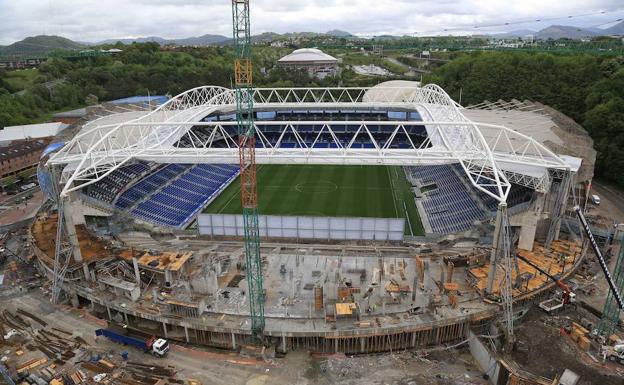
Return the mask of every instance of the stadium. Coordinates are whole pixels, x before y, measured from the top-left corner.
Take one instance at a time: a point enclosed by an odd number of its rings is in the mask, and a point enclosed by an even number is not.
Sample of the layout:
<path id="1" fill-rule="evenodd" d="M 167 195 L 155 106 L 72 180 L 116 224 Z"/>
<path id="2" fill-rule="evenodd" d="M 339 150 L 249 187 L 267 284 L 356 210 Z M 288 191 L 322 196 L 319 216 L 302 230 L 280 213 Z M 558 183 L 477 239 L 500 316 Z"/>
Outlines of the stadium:
<path id="1" fill-rule="evenodd" d="M 556 111 L 529 101 L 487 102 L 464 109 L 439 87 L 395 80 L 371 88 L 255 88 L 253 94 L 259 213 L 266 324 L 264 335 L 276 351 L 283 353 L 301 347 L 320 352 L 368 353 L 440 344 L 464 339 L 469 329 L 488 332 L 504 313 L 505 295 L 513 299 L 513 318 L 519 320 L 530 304 L 547 297 L 555 284 L 521 260 L 513 268 L 500 258 L 500 234 L 504 228 L 519 255 L 563 278 L 573 273 L 584 259 L 565 215 L 570 202 L 583 195 L 592 176 L 595 153 L 586 132 Z M 209 86 L 188 90 L 150 111 L 138 106 L 116 106 L 75 126 L 62 142 L 52 144 L 40 163 L 39 179 L 50 200 L 30 230 L 41 271 L 50 277 L 53 296 L 65 296 L 75 306 L 87 306 L 97 317 L 125 323 L 138 332 L 159 334 L 181 342 L 235 349 L 250 342 L 251 331 L 242 239 L 244 231 L 240 194 L 238 136 L 234 90 Z"/>

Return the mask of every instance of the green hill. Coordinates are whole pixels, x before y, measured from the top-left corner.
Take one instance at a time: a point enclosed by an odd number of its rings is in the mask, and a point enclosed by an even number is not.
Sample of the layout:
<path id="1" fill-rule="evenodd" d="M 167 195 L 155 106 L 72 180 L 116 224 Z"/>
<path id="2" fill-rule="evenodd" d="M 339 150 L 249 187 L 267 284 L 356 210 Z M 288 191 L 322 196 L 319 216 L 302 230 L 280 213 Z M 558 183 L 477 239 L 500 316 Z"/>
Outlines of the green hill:
<path id="1" fill-rule="evenodd" d="M 27 57 L 44 55 L 52 51 L 60 49 L 68 50 L 83 49 L 85 46 L 63 37 L 58 36 L 38 35 L 40 36 L 29 37 L 7 46 L 0 46 L 0 56 L 4 56 Z"/>

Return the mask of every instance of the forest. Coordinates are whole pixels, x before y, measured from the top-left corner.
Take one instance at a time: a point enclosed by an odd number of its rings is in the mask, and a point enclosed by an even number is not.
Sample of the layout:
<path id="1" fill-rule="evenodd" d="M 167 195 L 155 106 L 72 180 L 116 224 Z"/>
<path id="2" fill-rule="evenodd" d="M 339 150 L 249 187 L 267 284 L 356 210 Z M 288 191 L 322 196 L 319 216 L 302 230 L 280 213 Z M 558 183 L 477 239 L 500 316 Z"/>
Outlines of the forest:
<path id="1" fill-rule="evenodd" d="M 426 78 L 426 82 L 436 83 L 446 90 L 453 99 L 458 100 L 461 88 L 462 105 L 476 104 L 485 100 L 512 99 L 537 101 L 550 106 L 568 115 L 585 128 L 594 140 L 594 146 L 597 151 L 596 176 L 619 186 L 624 187 L 624 114 L 624 57 L 615 57 L 592 55 L 562 55 L 547 53 L 505 52 L 476 52 L 465 54 L 437 69 Z"/>
<path id="2" fill-rule="evenodd" d="M 449 63 L 433 69 L 423 80 L 427 83 L 438 83 L 457 101 L 462 93 L 462 105 L 474 104 L 485 100 L 512 99 L 539 101 L 563 112 L 585 127 L 594 140 L 598 155 L 596 173 L 600 178 L 624 187 L 623 169 L 624 165 L 624 57 L 601 55 L 509 52 L 472 52 L 459 54 Z M 0 127 L 46 121 L 53 112 L 82 107 L 89 104 L 136 95 L 157 94 L 175 95 L 190 88 L 205 85 L 231 86 L 233 54 L 230 47 L 213 47 L 178 49 L 174 51 L 163 50 L 156 42 L 139 44 L 111 46 L 124 50 L 118 55 L 75 60 L 51 59 L 37 70 L 23 73 L 23 78 L 10 77 L 11 73 L 0 69 Z M 253 48 L 254 80 L 255 86 L 364 86 L 388 79 L 363 78 L 345 67 L 339 76 L 327 78 L 322 81 L 312 79 L 304 72 L 288 72 L 274 66 L 278 59 L 288 53 L 290 49 L 259 46 Z"/>

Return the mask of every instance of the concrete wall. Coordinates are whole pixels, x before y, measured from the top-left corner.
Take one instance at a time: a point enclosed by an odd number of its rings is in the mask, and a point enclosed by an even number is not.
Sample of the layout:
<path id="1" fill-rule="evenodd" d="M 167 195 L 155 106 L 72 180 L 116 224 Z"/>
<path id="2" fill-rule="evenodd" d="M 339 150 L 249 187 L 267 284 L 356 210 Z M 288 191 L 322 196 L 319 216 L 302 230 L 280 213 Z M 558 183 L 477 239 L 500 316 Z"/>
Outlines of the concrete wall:
<path id="1" fill-rule="evenodd" d="M 402 241 L 404 234 L 405 219 L 375 218 L 323 217 L 297 216 L 276 216 L 264 215 L 259 217 L 260 237 L 335 240 L 368 240 L 391 241 Z M 199 235 L 224 236 L 244 236 L 242 215 L 218 214 L 199 214 L 198 219 Z"/>
<path id="2" fill-rule="evenodd" d="M 483 342 L 471 331 L 468 332 L 469 344 L 469 349 L 479 368 L 489 376 L 489 382 L 493 385 L 499 385 L 498 382 L 501 366 L 497 359 L 493 356 Z"/>

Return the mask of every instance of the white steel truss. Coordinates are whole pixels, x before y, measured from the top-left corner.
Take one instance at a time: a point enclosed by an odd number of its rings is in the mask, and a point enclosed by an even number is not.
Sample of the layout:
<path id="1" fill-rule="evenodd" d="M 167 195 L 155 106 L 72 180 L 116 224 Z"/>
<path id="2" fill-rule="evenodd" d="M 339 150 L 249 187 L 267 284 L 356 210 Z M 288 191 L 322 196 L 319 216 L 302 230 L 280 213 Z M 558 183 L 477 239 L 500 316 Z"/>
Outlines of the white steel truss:
<path id="1" fill-rule="evenodd" d="M 463 115 L 459 106 L 437 85 L 421 87 L 326 88 L 254 88 L 254 105 L 256 109 L 286 108 L 299 109 L 311 108 L 331 110 L 350 108 L 399 108 L 417 111 L 423 120 L 403 121 L 263 121 L 256 121 L 259 147 L 255 153 L 258 164 L 359 164 L 382 165 L 419 165 L 449 163 L 460 163 L 472 184 L 478 189 L 502 202 L 506 200 L 511 182 L 542 190 L 549 186 L 548 170 L 567 170 L 570 166 L 555 154 L 533 139 L 503 126 L 472 122 Z M 50 164 L 65 164 L 63 195 L 99 180 L 132 159 L 140 159 L 164 163 L 238 163 L 238 150 L 233 121 L 202 121 L 212 112 L 229 113 L 233 111 L 235 102 L 233 91 L 227 88 L 206 86 L 193 89 L 174 97 L 157 109 L 138 118 L 109 123 L 104 118 L 90 123 L 58 152 L 51 157 Z M 406 130 L 415 126 L 425 126 L 426 138 L 415 144 Z M 302 124 L 321 127 L 312 143 L 303 138 Z M 374 128 L 388 127 L 389 136 L 381 140 L 376 139 Z M 399 137 L 407 138 L 407 148 L 398 148 Z M 358 128 L 349 132 L 350 139 L 345 141 L 346 126 Z M 292 139 L 287 146 L 282 139 L 286 136 Z M 523 168 L 531 168 L 534 172 L 524 173 Z M 198 128 L 202 129 L 203 135 L 196 134 Z"/>

